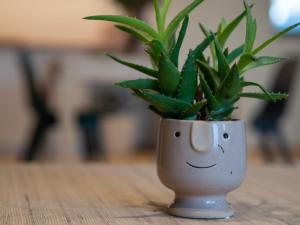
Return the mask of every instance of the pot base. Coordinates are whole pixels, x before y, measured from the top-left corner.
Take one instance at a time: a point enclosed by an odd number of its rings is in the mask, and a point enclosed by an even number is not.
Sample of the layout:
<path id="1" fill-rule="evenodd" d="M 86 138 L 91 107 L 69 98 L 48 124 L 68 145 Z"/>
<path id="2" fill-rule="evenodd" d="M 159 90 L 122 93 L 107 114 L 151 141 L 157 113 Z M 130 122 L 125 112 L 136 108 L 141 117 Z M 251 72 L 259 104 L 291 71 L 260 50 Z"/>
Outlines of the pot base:
<path id="1" fill-rule="evenodd" d="M 231 217 L 234 215 L 234 211 L 228 203 L 224 197 L 198 197 L 194 198 L 176 198 L 173 204 L 169 208 L 169 213 L 172 215 L 185 218 L 200 219 L 226 219 Z"/>

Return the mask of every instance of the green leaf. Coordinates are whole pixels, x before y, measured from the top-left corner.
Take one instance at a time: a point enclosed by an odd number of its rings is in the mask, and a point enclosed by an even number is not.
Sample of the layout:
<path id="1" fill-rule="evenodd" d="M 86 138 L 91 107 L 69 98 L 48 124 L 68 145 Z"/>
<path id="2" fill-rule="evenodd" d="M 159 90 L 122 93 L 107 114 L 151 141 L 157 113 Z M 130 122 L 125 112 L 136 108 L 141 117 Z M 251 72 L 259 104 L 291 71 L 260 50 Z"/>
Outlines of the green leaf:
<path id="1" fill-rule="evenodd" d="M 226 58 L 228 58 L 229 52 L 229 48 L 226 48 L 223 53 L 224 54 Z"/>
<path id="2" fill-rule="evenodd" d="M 167 52 L 162 43 L 158 40 L 153 40 L 150 44 L 151 49 L 153 49 L 158 55 L 165 54 L 167 55 Z"/>
<path id="3" fill-rule="evenodd" d="M 199 23 L 199 26 L 201 30 L 205 37 L 207 37 L 211 34 L 210 33 L 205 26 L 201 23 Z"/>
<path id="4" fill-rule="evenodd" d="M 241 89 L 240 80 L 240 74 L 237 65 L 235 64 L 232 68 L 231 70 L 226 76 L 217 92 L 216 96 L 219 97 L 226 99 L 235 97 L 236 96 L 237 96 Z"/>
<path id="5" fill-rule="evenodd" d="M 264 93 L 243 93 L 239 94 L 240 97 L 253 98 L 264 100 L 268 100 L 275 101 L 286 99 L 288 96 L 288 94 L 276 93 L 269 93 L 268 95 Z"/>
<path id="6" fill-rule="evenodd" d="M 157 32 L 149 25 L 143 21 L 138 19 L 126 16 L 110 15 L 95 15 L 97 16 L 92 16 L 86 17 L 83 19 L 92 20 L 97 20 L 108 21 L 126 25 L 142 31 L 150 35 L 151 37 L 156 38 L 160 38 Z"/>
<path id="7" fill-rule="evenodd" d="M 195 8 L 201 4 L 204 0 L 192 0 L 194 1 L 190 4 L 175 16 L 175 18 L 171 21 L 166 30 L 165 35 L 165 39 L 168 40 L 175 32 L 179 25 L 185 17 L 191 13 Z"/>
<path id="8" fill-rule="evenodd" d="M 195 57 L 194 52 L 190 50 L 189 54 L 182 71 L 182 79 L 179 90 L 179 96 L 178 94 L 179 99 L 191 103 L 193 103 L 194 100 L 196 95 L 197 89 L 197 77 L 198 73 L 196 65 Z"/>
<path id="9" fill-rule="evenodd" d="M 193 117 L 197 115 L 197 113 L 201 111 L 203 107 L 207 104 L 207 100 L 203 100 L 199 102 L 198 102 L 183 112 L 181 114 L 179 118 L 181 119 L 185 119 Z"/>
<path id="10" fill-rule="evenodd" d="M 155 106 L 151 105 L 148 107 L 152 112 L 155 112 L 153 113 L 157 114 L 162 117 L 163 117 L 163 113 L 156 109 Z"/>
<path id="11" fill-rule="evenodd" d="M 261 56 L 263 57 L 258 57 L 256 58 L 246 66 L 245 66 L 241 72 L 241 74 L 247 71 L 255 68 L 278 63 L 284 60 L 286 60 L 286 58 L 273 57 L 269 56 Z"/>
<path id="12" fill-rule="evenodd" d="M 245 44 L 244 53 L 251 53 L 253 48 L 256 37 L 257 28 L 257 24 L 255 19 L 253 18 L 250 6 L 244 1 L 244 5 L 246 10 L 247 21 L 246 36 Z"/>
<path id="13" fill-rule="evenodd" d="M 140 40 L 144 43 L 147 43 L 151 41 L 151 37 L 150 37 L 144 33 L 139 31 L 132 28 L 127 27 L 125 26 L 119 25 L 115 25 L 115 27 L 122 31 L 130 34 Z"/>
<path id="14" fill-rule="evenodd" d="M 243 54 L 240 59 L 238 63 L 238 65 L 239 71 L 243 71 L 244 68 L 252 62 L 256 61 L 255 60 L 255 57 L 253 55 L 249 54 Z"/>
<path id="15" fill-rule="evenodd" d="M 220 84 L 220 80 L 216 71 L 206 63 L 199 60 L 197 62 L 200 70 L 203 74 L 207 83 L 214 94 L 216 90 L 218 88 Z"/>
<path id="16" fill-rule="evenodd" d="M 269 99 L 273 100 L 272 96 L 271 96 L 267 90 L 261 85 L 257 83 L 253 82 L 248 82 L 244 81 L 241 83 L 242 87 L 246 87 L 253 86 L 257 87 L 263 91 L 269 98 Z"/>
<path id="17" fill-rule="evenodd" d="M 216 37 L 214 37 L 214 41 L 216 54 L 218 61 L 218 74 L 219 74 L 221 78 L 225 78 L 225 77 L 229 72 L 230 71 L 230 67 L 226 57 L 223 52 L 219 42 Z"/>
<path id="18" fill-rule="evenodd" d="M 223 32 L 227 25 L 227 23 L 225 19 L 226 18 L 222 18 L 221 21 L 218 26 L 217 36 L 218 36 Z"/>
<path id="19" fill-rule="evenodd" d="M 154 92 L 148 91 L 143 91 L 141 96 L 158 110 L 168 117 L 178 117 L 181 113 L 185 111 L 192 106 L 191 105 L 191 104 L 185 102 L 177 99 L 159 94 Z"/>
<path id="20" fill-rule="evenodd" d="M 278 33 L 266 41 L 258 47 L 251 53 L 254 55 L 255 55 L 271 44 L 271 43 L 275 41 L 285 34 L 294 29 L 300 25 L 300 23 L 296 23 L 298 24 L 295 24 Z"/>
<path id="21" fill-rule="evenodd" d="M 239 56 L 241 56 L 244 50 L 244 44 L 235 49 L 230 53 L 229 54 L 227 58 L 229 64 L 230 64 L 236 60 Z"/>
<path id="22" fill-rule="evenodd" d="M 242 74 L 249 70 L 264 66 L 278 63 L 284 60 L 286 60 L 286 58 L 273 57 L 269 56 L 255 57 L 254 56 L 249 54 L 246 54 L 241 57 L 239 62 L 238 65 L 239 70 L 241 71 L 240 74 Z"/>
<path id="23" fill-rule="evenodd" d="M 230 119 L 232 112 L 237 108 L 233 105 L 239 100 L 239 96 L 234 96 L 234 97 L 227 99 L 225 99 L 219 100 L 219 105 L 220 105 L 218 110 L 211 111 L 208 115 L 208 116 L 214 120 L 223 120 Z"/>
<path id="24" fill-rule="evenodd" d="M 159 67 L 159 81 L 161 89 L 164 94 L 169 96 L 173 96 L 176 92 L 177 91 L 180 80 L 181 75 L 179 71 L 178 71 L 176 67 L 171 61 L 165 54 L 162 54 L 160 58 Z"/>
<path id="25" fill-rule="evenodd" d="M 175 33 L 166 45 L 166 47 L 168 54 L 168 56 L 170 56 L 172 51 L 175 47 L 176 43 L 176 35 Z"/>
<path id="26" fill-rule="evenodd" d="M 213 42 L 211 42 L 210 45 L 210 51 L 212 59 L 213 65 L 213 67 L 216 67 L 216 58 L 215 47 Z M 200 28 L 203 34 L 204 34 L 206 38 L 209 37 L 210 33 L 204 26 L 203 24 L 199 23 Z M 213 34 L 212 37 L 213 39 Z"/>
<path id="27" fill-rule="evenodd" d="M 148 47 L 145 51 L 150 55 L 152 62 L 153 66 L 156 68 L 160 67 L 159 66 L 159 61 L 161 54 L 163 54 L 168 55 L 167 51 L 164 47 L 161 42 L 157 40 L 154 40 L 149 43 L 148 42 Z"/>
<path id="28" fill-rule="evenodd" d="M 229 107 L 222 107 L 218 110 L 217 111 L 213 111 L 207 116 L 211 119 L 216 120 L 223 120 L 227 118 L 228 120 L 229 118 L 233 111 L 234 111 L 235 107 L 231 106 Z"/>
<path id="29" fill-rule="evenodd" d="M 139 79 L 135 80 L 124 81 L 114 84 L 116 85 L 123 88 L 136 89 L 144 90 L 145 89 L 159 90 L 159 84 L 157 80 L 149 79 Z"/>
<path id="30" fill-rule="evenodd" d="M 220 43 L 220 44 L 223 48 L 225 44 L 228 39 L 233 32 L 236 28 L 241 22 L 246 15 L 246 9 L 243 13 L 238 16 L 230 23 L 226 26 L 222 33 L 218 34 L 218 39 Z"/>
<path id="31" fill-rule="evenodd" d="M 139 65 L 127 62 L 120 59 L 112 55 L 108 54 L 106 55 L 108 56 L 117 62 L 121 64 L 129 67 L 133 69 L 143 73 L 150 76 L 157 78 L 158 76 L 158 71 L 153 70 L 149 68 Z"/>
<path id="32" fill-rule="evenodd" d="M 212 91 L 208 85 L 205 79 L 204 80 L 204 75 L 200 73 L 200 84 L 203 91 L 204 95 L 207 100 L 208 108 L 211 110 L 218 110 L 219 108 L 219 104 Z"/>
<path id="33" fill-rule="evenodd" d="M 186 16 L 183 22 L 181 29 L 179 33 L 178 39 L 174 48 L 171 54 L 171 60 L 174 64 L 177 68 L 178 66 L 179 56 L 180 50 L 182 46 L 184 38 L 185 37 L 188 26 L 189 21 L 189 17 L 187 16 Z"/>
<path id="34" fill-rule="evenodd" d="M 171 0 L 164 0 L 161 12 L 163 24 L 165 27 L 165 24 L 168 12 L 171 2 Z"/>
<path id="35" fill-rule="evenodd" d="M 156 18 L 157 28 L 160 34 L 164 32 L 164 26 L 162 17 L 161 13 L 159 0 L 153 0 L 154 7 L 155 11 Z"/>
<path id="36" fill-rule="evenodd" d="M 214 35 L 212 34 L 211 34 L 203 40 L 195 49 L 194 52 L 196 60 L 197 59 L 201 58 L 201 56 L 202 56 L 205 49 L 211 44 L 214 39 Z"/>

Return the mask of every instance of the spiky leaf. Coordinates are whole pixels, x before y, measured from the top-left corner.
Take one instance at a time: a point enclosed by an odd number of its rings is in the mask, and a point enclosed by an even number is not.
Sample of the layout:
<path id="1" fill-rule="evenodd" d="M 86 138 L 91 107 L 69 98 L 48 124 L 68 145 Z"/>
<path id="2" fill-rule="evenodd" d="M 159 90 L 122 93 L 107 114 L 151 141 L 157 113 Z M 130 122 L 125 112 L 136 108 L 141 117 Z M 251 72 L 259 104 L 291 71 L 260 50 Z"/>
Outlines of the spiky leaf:
<path id="1" fill-rule="evenodd" d="M 253 55 L 249 54 L 243 54 L 240 59 L 238 63 L 239 72 L 240 71 L 242 71 L 246 66 L 250 64 L 250 63 L 255 61 L 255 57 Z"/>
<path id="2" fill-rule="evenodd" d="M 286 99 L 288 96 L 288 94 L 276 93 L 271 93 L 267 94 L 263 93 L 243 93 L 239 94 L 240 97 L 253 98 L 264 100 L 268 100 L 275 101 Z"/>
<path id="3" fill-rule="evenodd" d="M 164 26 L 163 22 L 162 17 L 160 6 L 159 0 L 153 0 L 154 7 L 155 11 L 156 19 L 157 28 L 160 34 L 161 33 L 164 31 Z"/>
<path id="4" fill-rule="evenodd" d="M 195 8 L 201 4 L 204 0 L 194 0 L 194 1 L 181 11 L 180 11 L 170 23 L 167 28 L 165 34 L 165 39 L 167 40 L 173 35 L 180 24 L 184 18 L 192 12 Z"/>
<path id="5" fill-rule="evenodd" d="M 143 91 L 142 94 L 143 98 L 156 108 L 158 110 L 168 117 L 178 117 L 181 113 L 185 111 L 192 106 L 191 105 L 191 104 L 185 102 L 174 98 L 162 95 L 158 93 L 147 91 Z"/>
<path id="6" fill-rule="evenodd" d="M 147 43 L 151 41 L 151 37 L 142 32 L 139 31 L 129 27 L 121 25 L 115 25 L 115 27 L 122 31 L 127 33 L 130 34 L 138 39 L 144 43 Z"/>
<path id="7" fill-rule="evenodd" d="M 257 83 L 253 82 L 242 81 L 241 83 L 242 87 L 247 87 L 251 86 L 258 87 L 262 91 L 272 100 L 273 100 L 272 97 L 266 89 L 261 85 Z"/>
<path id="8" fill-rule="evenodd" d="M 190 50 L 189 54 L 182 71 L 182 79 L 179 90 L 179 96 L 178 94 L 179 99 L 180 99 L 187 102 L 192 103 L 196 95 L 197 89 L 197 76 L 198 74 L 194 52 Z"/>
<path id="9" fill-rule="evenodd" d="M 185 37 L 188 26 L 189 21 L 189 17 L 187 16 L 186 16 L 182 24 L 181 30 L 180 30 L 178 38 L 174 48 L 172 51 L 171 56 L 171 60 L 174 64 L 177 68 L 178 66 L 179 56 L 180 50 L 182 46 L 184 38 Z"/>
<path id="10" fill-rule="evenodd" d="M 230 69 L 229 62 L 228 64 L 227 58 L 224 54 L 221 47 L 219 42 L 216 37 L 214 37 L 214 41 L 216 54 L 218 61 L 218 74 L 219 74 L 221 78 L 225 78 L 225 76 L 229 73 Z"/>
<path id="11" fill-rule="evenodd" d="M 170 39 L 168 43 L 167 42 L 166 47 L 168 54 L 169 55 L 171 55 L 172 50 L 175 48 L 176 42 L 176 34 L 174 34 Z"/>
<path id="12" fill-rule="evenodd" d="M 207 99 L 208 108 L 213 111 L 219 109 L 219 104 L 212 91 L 208 85 L 205 79 L 204 80 L 204 75 L 200 73 L 200 84 L 204 94 L 205 98 L 206 99 Z"/>
<path id="13" fill-rule="evenodd" d="M 218 108 L 220 109 L 216 111 L 212 111 L 210 112 L 212 113 L 208 114 L 208 118 L 206 119 L 219 120 L 223 120 L 227 118 L 229 118 L 233 111 L 234 111 L 235 107 L 231 106 L 229 107 L 224 107 Z"/>
<path id="14" fill-rule="evenodd" d="M 206 63 L 198 60 L 197 62 L 200 70 L 203 74 L 208 85 L 213 92 L 214 94 L 217 88 L 218 88 L 220 84 L 220 80 L 216 71 Z"/>
<path id="15" fill-rule="evenodd" d="M 278 63 L 284 60 L 286 60 L 286 58 L 273 57 L 269 56 L 261 56 L 263 57 L 258 57 L 256 58 L 246 66 L 245 66 L 241 72 L 242 73 L 243 73 L 249 70 L 268 65 L 270 65 Z"/>
<path id="16" fill-rule="evenodd" d="M 223 19 L 222 17 L 221 21 L 218 26 L 217 36 L 221 35 L 222 33 L 225 29 L 227 25 L 227 23 L 224 17 Z"/>
<path id="17" fill-rule="evenodd" d="M 123 88 L 136 89 L 142 90 L 146 89 L 159 90 L 159 84 L 157 80 L 149 79 L 139 79 L 135 80 L 124 81 L 114 84 L 116 85 Z"/>
<path id="18" fill-rule="evenodd" d="M 278 33 L 266 41 L 258 47 L 253 51 L 253 55 L 255 55 L 271 44 L 271 43 L 275 41 L 290 31 L 294 29 L 300 25 L 300 23 L 297 23 L 289 27 Z"/>
<path id="19" fill-rule="evenodd" d="M 212 41 L 209 46 L 210 46 L 210 51 L 212 59 L 213 65 L 215 68 L 216 64 L 216 56 L 214 44 Z M 209 37 L 210 33 L 211 34 L 208 30 L 203 24 L 199 23 L 200 28 L 202 32 L 206 38 Z M 212 37 L 213 39 L 213 34 Z"/>
<path id="20" fill-rule="evenodd" d="M 240 80 L 240 74 L 237 65 L 235 64 L 232 68 L 230 72 L 227 74 L 220 87 L 218 90 L 216 95 L 225 99 L 231 98 L 237 96 L 241 89 Z"/>
<path id="21" fill-rule="evenodd" d="M 161 54 L 163 54 L 168 55 L 168 54 L 167 50 L 166 50 L 161 42 L 157 40 L 154 40 L 149 43 L 148 44 L 148 48 L 146 48 L 146 52 L 150 55 L 152 62 L 153 66 L 156 68 L 160 67 L 159 66 L 159 61 Z"/>
<path id="22" fill-rule="evenodd" d="M 197 113 L 201 111 L 203 107 L 207 104 L 207 100 L 203 100 L 199 102 L 197 102 L 197 103 L 193 105 L 185 111 L 181 113 L 180 117 L 181 119 L 185 119 L 189 118 L 196 117 Z"/>
<path id="23" fill-rule="evenodd" d="M 245 44 L 244 53 L 251 53 L 253 48 L 254 43 L 256 38 L 257 26 L 256 20 L 253 18 L 250 6 L 244 1 L 244 5 L 246 10 L 247 22 L 246 33 L 246 37 Z"/>
<path id="24" fill-rule="evenodd" d="M 92 16 L 86 17 L 83 19 L 92 20 L 97 20 L 108 21 L 117 23 L 132 27 L 136 29 L 144 32 L 148 34 L 152 37 L 155 38 L 159 38 L 159 36 L 157 32 L 149 25 L 143 21 L 138 19 L 126 16 L 112 15 L 95 15 L 97 16 Z"/>
<path id="25" fill-rule="evenodd" d="M 173 96 L 176 92 L 177 91 L 180 80 L 181 75 L 177 68 L 165 54 L 162 54 L 160 58 L 159 67 L 159 81 L 161 89 L 164 94 L 169 96 Z"/>
<path id="26" fill-rule="evenodd" d="M 206 48 L 211 44 L 214 39 L 214 35 L 212 34 L 211 34 L 207 37 L 197 46 L 196 47 L 194 51 L 195 57 L 197 59 L 201 58 L 202 55 L 203 57 L 203 53 Z"/>
<path id="27" fill-rule="evenodd" d="M 243 13 L 238 16 L 231 22 L 225 27 L 222 33 L 218 34 L 218 39 L 220 43 L 221 46 L 223 47 L 230 36 L 237 27 L 239 25 L 246 15 L 246 9 Z M 251 5 L 250 7 L 252 7 Z"/>
<path id="28" fill-rule="evenodd" d="M 165 24 L 168 12 L 171 2 L 171 0 L 164 0 L 163 3 L 162 9 L 161 12 L 163 24 L 165 27 Z"/>
<path id="29" fill-rule="evenodd" d="M 240 46 L 235 49 L 230 53 L 229 54 L 227 57 L 228 63 L 230 64 L 236 60 L 239 56 L 241 56 L 244 50 L 244 44 Z"/>
<path id="30" fill-rule="evenodd" d="M 116 57 L 112 55 L 108 54 L 107 54 L 108 56 L 117 62 L 121 64 L 129 67 L 133 69 L 143 73 L 150 76 L 157 78 L 158 76 L 158 71 L 156 71 L 152 69 L 139 65 L 128 62 L 127 62 Z"/>

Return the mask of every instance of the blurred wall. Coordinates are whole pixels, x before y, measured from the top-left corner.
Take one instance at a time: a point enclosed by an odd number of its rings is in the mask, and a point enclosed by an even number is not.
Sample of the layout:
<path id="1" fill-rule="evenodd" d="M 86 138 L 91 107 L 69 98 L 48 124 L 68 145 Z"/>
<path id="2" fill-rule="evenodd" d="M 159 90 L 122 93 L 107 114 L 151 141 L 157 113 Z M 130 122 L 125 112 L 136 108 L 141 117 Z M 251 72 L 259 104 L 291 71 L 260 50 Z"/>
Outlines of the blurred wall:
<path id="1" fill-rule="evenodd" d="M 14 0 L 1 0 L 0 15 L 0 43 L 9 43 L 34 47 L 60 47 L 65 48 L 69 47 L 94 48 L 112 48 L 117 49 L 124 44 L 124 37 L 117 31 L 116 31 L 111 23 L 106 23 L 88 22 L 82 18 L 86 16 L 101 14 L 119 14 L 123 12 L 121 8 L 113 4 L 113 0 L 76 0 L 75 2 L 71 0 L 66 0 L 62 1 L 58 0 L 28 0 L 24 1 Z"/>
<path id="2" fill-rule="evenodd" d="M 61 54 L 37 53 L 34 57 L 34 64 L 42 77 L 45 72 L 45 67 L 50 59 L 61 59 L 63 65 L 62 78 L 57 88 L 54 101 L 57 109 L 61 114 L 61 122 L 55 133 L 55 140 L 56 146 L 52 146 L 58 155 L 73 155 L 78 147 L 78 138 L 74 121 L 74 114 L 86 104 L 87 100 L 86 85 L 94 81 L 111 83 L 120 79 L 126 79 L 140 77 L 138 73 L 117 64 L 103 56 L 97 56 L 79 52 L 70 52 Z M 26 97 L 22 80 L 22 74 L 17 66 L 17 60 L 14 50 L 1 49 L 0 54 L 0 145 L 2 152 L 4 149 L 21 150 L 28 133 L 28 129 L 32 126 L 32 115 L 26 104 Z M 208 0 L 191 15 L 190 32 L 186 40 L 183 51 L 187 52 L 188 48 L 193 47 L 201 40 L 202 36 L 197 24 L 200 21 L 209 27 L 216 28 L 222 14 L 228 20 L 233 18 L 243 10 L 242 0 L 229 0 L 225 1 L 213 0 Z M 283 126 L 291 142 L 296 145 L 300 144 L 299 134 L 300 130 L 300 103 L 297 99 L 300 94 L 297 88 L 299 84 L 299 78 L 294 85 L 297 96 L 293 98 Z M 255 0 L 254 13 L 258 20 L 258 45 L 273 34 L 268 18 L 268 0 L 261 1 Z M 265 54 L 283 56 L 295 54 L 300 55 L 300 37 L 298 38 L 284 38 L 265 50 Z M 260 106 L 261 101 L 244 99 L 240 103 L 240 109 L 237 116 L 249 122 Z M 267 86 L 272 79 L 272 74 L 278 66 L 274 66 L 256 70 L 248 74 L 247 78 L 257 82 L 261 82 Z M 188 1 L 173 0 L 170 17 L 175 15 Z M 241 27 L 230 41 L 230 46 L 236 46 L 244 39 L 243 30 Z M 149 63 L 146 57 L 140 54 L 132 56 L 123 56 L 130 61 L 135 61 L 141 64 Z M 88 10 L 82 14 L 89 15 L 97 12 L 97 6 L 90 5 Z M 249 125 L 249 144 L 255 144 L 254 134 Z M 109 133 L 121 132 L 120 128 L 115 125 L 114 131 L 110 130 Z M 56 30 L 57 20 L 53 20 L 52 28 Z M 17 0 L 4 0 L 8 5 Z M 80 42 L 84 45 L 87 39 L 83 38 Z M 154 22 L 152 13 L 147 16 Z M 80 25 L 90 27 L 89 22 Z M 62 12 L 70 13 L 66 7 Z M 128 123 L 124 122 L 124 128 L 128 127 Z M 5 22 L 0 19 L 0 25 Z M 1 6 L 1 10 L 6 7 Z M 107 37 L 105 33 L 101 35 Z"/>

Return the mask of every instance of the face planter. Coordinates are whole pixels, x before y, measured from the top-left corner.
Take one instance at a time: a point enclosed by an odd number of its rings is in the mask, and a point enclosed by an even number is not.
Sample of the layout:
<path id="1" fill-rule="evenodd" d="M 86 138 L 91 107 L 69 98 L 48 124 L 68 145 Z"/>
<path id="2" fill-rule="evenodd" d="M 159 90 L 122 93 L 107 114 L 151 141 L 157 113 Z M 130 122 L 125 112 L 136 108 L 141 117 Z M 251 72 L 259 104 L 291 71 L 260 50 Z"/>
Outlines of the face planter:
<path id="1" fill-rule="evenodd" d="M 245 126 L 243 121 L 224 121 L 219 122 L 199 121 L 192 121 L 172 120 L 166 119 L 161 121 L 160 132 L 158 146 L 158 174 L 162 183 L 175 192 L 176 197 L 174 203 L 170 206 L 169 211 L 171 214 L 182 217 L 213 219 L 231 217 L 234 212 L 226 200 L 226 194 L 235 189 L 241 184 L 244 178 L 246 169 L 246 145 Z"/>

